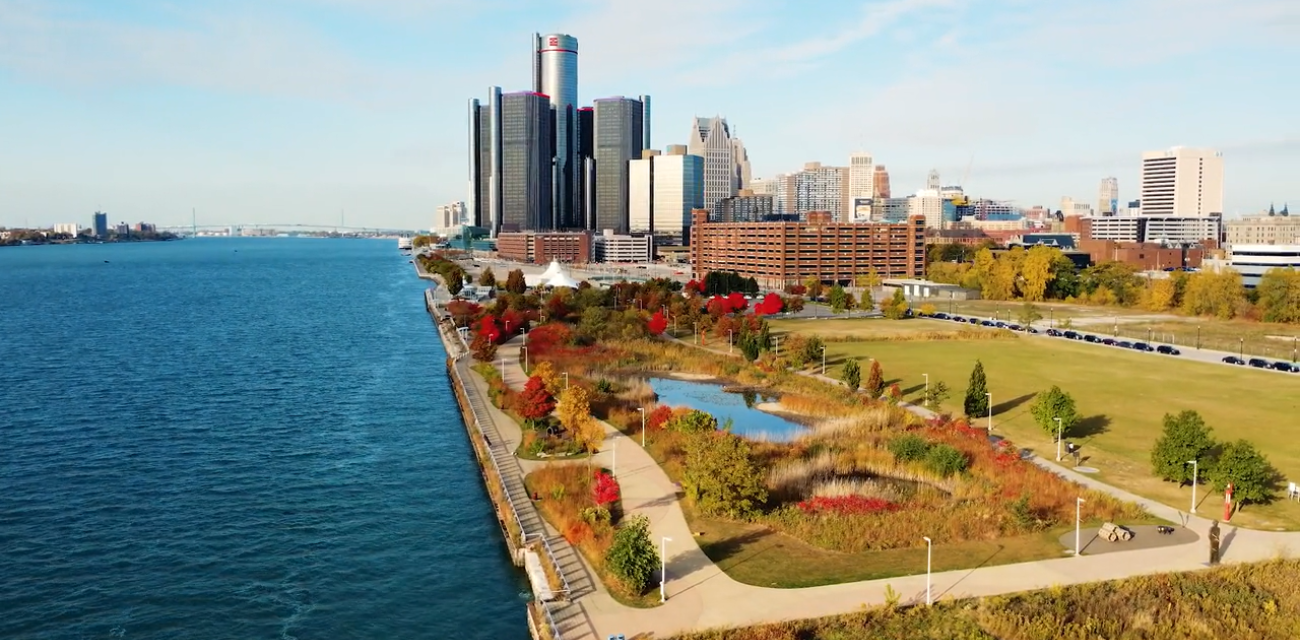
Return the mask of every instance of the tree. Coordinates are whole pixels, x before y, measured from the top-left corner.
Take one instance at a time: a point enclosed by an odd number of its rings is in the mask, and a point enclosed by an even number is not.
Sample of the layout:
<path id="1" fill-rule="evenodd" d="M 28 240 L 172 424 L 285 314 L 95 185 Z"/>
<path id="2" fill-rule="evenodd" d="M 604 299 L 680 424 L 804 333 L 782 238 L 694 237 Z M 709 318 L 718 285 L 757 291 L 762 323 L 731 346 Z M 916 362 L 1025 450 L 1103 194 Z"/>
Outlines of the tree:
<path id="1" fill-rule="evenodd" d="M 802 355 L 805 362 L 819 362 L 822 358 L 825 345 L 820 336 L 813 335 L 806 338 L 802 346 Z"/>
<path id="2" fill-rule="evenodd" d="M 1022 307 L 1018 314 L 1017 318 L 1020 324 L 1026 327 L 1030 326 L 1035 322 L 1042 319 L 1043 317 L 1036 306 L 1030 302 L 1026 302 Z"/>
<path id="3" fill-rule="evenodd" d="M 629 593 L 639 596 L 645 591 L 660 561 L 649 532 L 649 519 L 642 515 L 637 515 L 626 519 L 615 533 L 613 541 L 605 556 L 606 565 Z"/>
<path id="4" fill-rule="evenodd" d="M 848 360 L 843 367 L 841 374 L 841 379 L 850 390 L 855 392 L 859 389 L 861 381 L 861 374 L 859 364 L 854 360 Z"/>
<path id="5" fill-rule="evenodd" d="M 1037 245 L 1029 250 L 1020 266 L 1020 272 L 1017 281 L 1021 297 L 1027 301 L 1040 301 L 1045 298 L 1048 286 L 1055 275 L 1053 265 L 1057 250 L 1044 245 Z"/>
<path id="6" fill-rule="evenodd" d="M 1166 311 L 1178 306 L 1178 283 L 1172 278 L 1164 278 L 1160 279 L 1153 279 L 1144 293 L 1143 305 L 1146 309 L 1157 312 Z"/>
<path id="7" fill-rule="evenodd" d="M 1196 411 L 1184 410 L 1176 415 L 1166 414 L 1163 419 L 1163 432 L 1151 450 L 1152 474 L 1164 480 L 1189 484 L 1193 479 L 1194 468 L 1188 463 L 1194 459 L 1203 465 L 1208 463 L 1216 444 L 1212 437 L 1212 431 Z"/>
<path id="8" fill-rule="evenodd" d="M 1220 272 L 1202 271 L 1193 274 L 1188 278 L 1183 295 L 1182 310 L 1190 315 L 1210 315 L 1224 319 L 1230 319 L 1236 316 L 1245 299 L 1245 292 L 1240 273 L 1230 269 L 1226 269 Z"/>
<path id="9" fill-rule="evenodd" d="M 965 414 L 969 417 L 983 416 L 989 412 L 989 399 L 987 395 L 987 382 L 985 372 L 981 361 L 977 360 L 970 376 L 968 387 L 965 395 L 963 407 Z"/>
<path id="10" fill-rule="evenodd" d="M 800 313 L 805 307 L 805 301 L 803 297 L 795 294 L 794 296 L 790 297 L 785 300 L 785 309 L 791 313 Z"/>
<path id="11" fill-rule="evenodd" d="M 606 507 L 619 499 L 620 493 L 620 488 L 618 482 L 609 474 L 599 470 L 593 473 L 595 481 L 592 488 L 592 495 L 593 501 L 597 506 Z"/>
<path id="12" fill-rule="evenodd" d="M 532 375 L 541 379 L 546 389 L 553 397 L 557 395 L 564 389 L 565 385 L 561 375 L 550 361 L 543 361 L 533 366 Z"/>
<path id="13" fill-rule="evenodd" d="M 922 304 L 919 309 L 920 314 L 924 316 L 934 316 L 938 310 L 935 304 L 926 302 Z"/>
<path id="14" fill-rule="evenodd" d="M 1058 386 L 1054 385 L 1047 390 L 1037 394 L 1030 411 L 1034 419 L 1044 431 L 1054 438 L 1058 432 L 1058 427 L 1056 419 L 1060 419 L 1060 430 L 1063 435 L 1069 435 L 1073 427 L 1077 425 L 1079 419 L 1074 400 L 1069 394 L 1061 390 Z"/>
<path id="15" fill-rule="evenodd" d="M 1233 497 L 1238 502 L 1265 503 L 1272 500 L 1276 489 L 1278 474 L 1263 455 L 1247 440 L 1238 440 L 1224 446 L 1217 460 L 1210 469 L 1208 474 L 1215 490 L 1224 491 L 1230 482 L 1234 488 Z"/>
<path id="16" fill-rule="evenodd" d="M 1293 323 L 1300 323 L 1300 270 L 1289 268 L 1271 268 L 1263 274 L 1257 287 L 1258 303 L 1264 322 Z"/>
<path id="17" fill-rule="evenodd" d="M 487 267 L 481 272 L 478 283 L 481 287 L 494 288 L 496 284 L 496 279 L 491 267 Z"/>
<path id="18" fill-rule="evenodd" d="M 494 362 L 497 350 L 497 344 L 481 333 L 477 333 L 471 342 L 470 347 L 473 358 L 481 362 Z"/>
<path id="19" fill-rule="evenodd" d="M 685 443 L 686 456 L 683 486 L 689 500 L 704 514 L 742 519 L 754 515 L 766 499 L 765 474 L 753 456 L 749 442 L 725 430 L 695 433 Z"/>
<path id="20" fill-rule="evenodd" d="M 855 279 L 856 286 L 866 289 L 870 289 L 881 285 L 882 280 L 877 270 L 873 266 L 868 269 L 867 273 L 858 275 Z"/>
<path id="21" fill-rule="evenodd" d="M 949 391 L 945 382 L 941 381 L 937 381 L 933 384 L 931 384 L 924 394 L 925 403 L 927 408 L 940 409 L 942 404 L 949 396 Z"/>
<path id="22" fill-rule="evenodd" d="M 882 368 L 878 360 L 872 360 L 865 388 L 866 393 L 873 399 L 878 399 L 881 395 L 884 389 L 884 381 Z"/>
<path id="23" fill-rule="evenodd" d="M 758 305 L 755 306 L 755 313 L 762 315 L 770 315 L 780 313 L 784 308 L 785 303 L 781 296 L 775 292 L 769 292 Z"/>
<path id="24" fill-rule="evenodd" d="M 840 313 L 846 310 L 847 306 L 848 295 L 844 288 L 837 283 L 831 287 L 827 295 L 827 301 L 830 306 L 832 313 Z"/>
<path id="25" fill-rule="evenodd" d="M 592 453 L 596 452 L 604 439 L 604 427 L 590 415 L 590 392 L 582 386 L 572 386 L 561 393 L 555 411 L 562 425 L 580 446 Z"/>
<path id="26" fill-rule="evenodd" d="M 538 422 L 550 414 L 556 405 L 554 398 L 548 390 L 544 381 L 540 376 L 534 375 L 529 378 L 524 387 L 516 399 L 516 410 L 529 426 L 535 427 Z"/>
<path id="27" fill-rule="evenodd" d="M 516 294 L 523 294 L 527 288 L 525 277 L 521 269 L 514 269 L 509 272 L 507 278 L 505 288 L 508 292 Z"/>
<path id="28" fill-rule="evenodd" d="M 864 288 L 861 294 L 860 303 L 860 308 L 869 312 L 875 310 L 875 302 L 871 288 Z"/>
<path id="29" fill-rule="evenodd" d="M 896 288 L 890 301 L 882 305 L 882 312 L 886 318 L 897 320 L 905 317 L 908 309 L 908 303 L 904 294 L 901 288 Z"/>
<path id="30" fill-rule="evenodd" d="M 803 284 L 810 299 L 816 299 L 822 296 L 824 290 L 824 286 L 821 281 L 815 276 L 808 276 L 805 280 Z"/>
<path id="31" fill-rule="evenodd" d="M 709 413 L 698 410 L 690 410 L 673 417 L 667 423 L 665 427 L 669 430 L 687 434 L 712 432 L 717 430 L 718 426 L 717 420 Z"/>
<path id="32" fill-rule="evenodd" d="M 656 311 L 651 317 L 647 324 L 647 329 L 651 335 L 661 335 L 665 330 L 667 326 L 667 320 L 661 311 Z"/>

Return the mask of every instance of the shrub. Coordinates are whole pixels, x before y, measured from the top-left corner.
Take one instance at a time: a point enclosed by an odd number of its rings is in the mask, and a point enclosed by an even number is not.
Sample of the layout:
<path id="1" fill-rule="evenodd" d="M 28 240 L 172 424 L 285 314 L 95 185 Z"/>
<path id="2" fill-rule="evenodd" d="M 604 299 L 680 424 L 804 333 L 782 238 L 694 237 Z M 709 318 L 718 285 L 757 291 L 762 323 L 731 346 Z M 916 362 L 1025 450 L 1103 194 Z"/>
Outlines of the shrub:
<path id="1" fill-rule="evenodd" d="M 687 434 L 714 432 L 718 426 L 716 418 L 705 412 L 697 410 L 689 410 L 684 413 L 673 417 L 666 425 L 669 430 Z"/>
<path id="2" fill-rule="evenodd" d="M 595 471 L 594 476 L 595 482 L 592 489 L 593 502 L 600 507 L 616 502 L 619 498 L 620 492 L 620 488 L 616 480 L 610 475 L 601 471 Z"/>
<path id="3" fill-rule="evenodd" d="M 925 459 L 931 448 L 931 444 L 919 436 L 910 434 L 897 437 L 889 442 L 888 448 L 898 462 L 911 462 Z"/>
<path id="4" fill-rule="evenodd" d="M 964 472 L 969 464 L 969 460 L 963 452 L 949 445 L 941 444 L 930 447 L 925 458 L 925 463 L 934 473 L 947 477 Z"/>
<path id="5" fill-rule="evenodd" d="M 844 366 L 841 375 L 841 379 L 850 390 L 855 392 L 859 389 L 861 381 L 861 373 L 859 364 L 853 360 L 848 360 Z"/>
<path id="6" fill-rule="evenodd" d="M 830 497 L 817 497 L 797 503 L 798 508 L 807 514 L 830 513 L 841 515 L 864 515 L 885 512 L 891 512 L 899 509 L 899 505 L 880 498 L 852 495 Z"/>
<path id="7" fill-rule="evenodd" d="M 657 553 L 649 534 L 649 520 L 644 516 L 634 516 L 623 523 L 615 533 L 613 542 L 605 556 L 607 566 L 612 574 L 618 578 L 627 591 L 634 595 L 641 595 L 648 585 L 653 574 L 659 563 Z"/>
<path id="8" fill-rule="evenodd" d="M 749 442 L 725 430 L 691 434 L 686 443 L 685 475 L 683 485 L 690 500 L 706 515 L 723 515 L 735 518 L 745 518 L 755 515 L 768 496 L 764 484 L 764 474 L 753 454 Z"/>
<path id="9" fill-rule="evenodd" d="M 655 431 L 665 428 L 667 423 L 673 416 L 673 412 L 672 408 L 666 405 L 657 405 L 646 417 L 646 431 Z"/>

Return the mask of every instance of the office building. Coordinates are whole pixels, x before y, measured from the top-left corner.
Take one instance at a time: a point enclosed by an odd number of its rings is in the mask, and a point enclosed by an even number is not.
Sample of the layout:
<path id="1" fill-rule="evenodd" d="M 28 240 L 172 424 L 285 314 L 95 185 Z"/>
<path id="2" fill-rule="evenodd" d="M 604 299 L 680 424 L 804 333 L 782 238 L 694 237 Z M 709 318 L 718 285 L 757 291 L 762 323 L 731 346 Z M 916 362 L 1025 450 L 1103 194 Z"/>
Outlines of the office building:
<path id="1" fill-rule="evenodd" d="M 768 194 L 757 194 L 748 189 L 742 189 L 737 195 L 725 198 L 719 202 L 717 208 L 711 211 L 709 217 L 710 222 L 760 222 L 772 220 L 776 214 L 773 196 Z"/>
<path id="2" fill-rule="evenodd" d="M 727 121 L 721 117 L 705 118 L 696 117 L 693 121 L 692 128 L 687 144 L 689 154 L 704 158 L 704 186 L 705 208 L 713 209 L 721 199 L 735 195 L 740 187 L 742 181 L 742 159 L 737 157 L 738 150 L 743 153 L 743 145 L 734 144 Z M 746 154 L 743 161 L 748 167 L 748 159 Z"/>
<path id="3" fill-rule="evenodd" d="M 578 113 L 579 126 L 578 151 L 579 172 L 578 176 L 579 210 L 580 221 L 578 227 L 589 230 L 595 229 L 595 172 L 594 149 L 595 132 L 593 107 L 582 107 Z"/>
<path id="4" fill-rule="evenodd" d="M 93 218 L 93 226 L 94 234 L 100 238 L 108 237 L 109 229 L 107 213 L 96 211 Z"/>
<path id="5" fill-rule="evenodd" d="M 940 175 L 937 169 L 933 169 L 929 172 L 925 189 L 937 191 L 941 189 Z"/>
<path id="6" fill-rule="evenodd" d="M 1218 246 L 1221 236 L 1221 219 L 1216 216 L 1199 218 L 1172 216 L 1167 217 L 1147 216 L 1086 216 L 1078 219 L 1078 232 L 1082 240 L 1099 240 L 1126 243 L 1143 243 L 1167 245 L 1199 245 Z M 1067 230 L 1073 229 L 1067 225 Z"/>
<path id="7" fill-rule="evenodd" d="M 453 231 L 466 224 L 467 206 L 465 202 L 457 201 L 437 207 L 435 218 L 435 229 L 439 231 Z"/>
<path id="8" fill-rule="evenodd" d="M 944 200 L 937 189 L 922 189 L 916 195 L 909 199 L 909 217 L 919 216 L 924 219 L 926 227 L 940 229 L 948 227 L 944 222 Z M 955 223 L 955 212 L 951 217 Z"/>
<path id="9" fill-rule="evenodd" d="M 811 211 L 828 211 L 835 222 L 844 222 L 849 220 L 849 168 L 825 166 L 818 162 L 806 163 L 803 170 L 794 174 L 794 209 L 788 213 L 804 214 Z"/>
<path id="10" fill-rule="evenodd" d="M 500 192 L 499 231 L 548 230 L 552 228 L 553 179 L 552 166 L 552 110 L 548 96 L 530 91 L 502 94 L 500 101 Z"/>
<path id="11" fill-rule="evenodd" d="M 1141 187 L 1140 194 L 1142 216 L 1160 216 L 1200 217 L 1223 214 L 1224 168 L 1222 154 L 1213 150 L 1176 147 L 1167 151 L 1147 152 L 1142 155 Z"/>
<path id="12" fill-rule="evenodd" d="M 1092 206 L 1085 202 L 1079 202 L 1068 196 L 1061 199 L 1059 210 L 1064 218 L 1092 216 L 1093 212 Z"/>
<path id="13" fill-rule="evenodd" d="M 746 149 L 742 140 L 736 136 L 731 139 L 733 161 L 735 164 L 735 182 L 737 190 L 749 188 L 752 181 L 752 171 L 751 166 Z"/>
<path id="14" fill-rule="evenodd" d="M 156 232 L 156 225 L 151 223 L 139 222 L 132 227 L 134 231 L 142 233 L 152 233 Z"/>
<path id="15" fill-rule="evenodd" d="M 547 221 L 546 228 L 570 228 L 578 225 L 580 214 L 579 174 L 581 170 L 581 162 L 578 153 L 578 40 L 568 34 L 533 34 L 533 92 L 545 95 L 554 111 L 553 154 L 552 219 Z"/>
<path id="16" fill-rule="evenodd" d="M 1124 242 L 1109 240 L 1082 240 L 1078 243 L 1080 251 L 1088 254 L 1090 263 L 1121 262 L 1134 266 L 1143 271 L 1162 271 L 1166 269 L 1190 269 L 1200 268 L 1205 256 L 1205 248 L 1198 246 L 1168 246 L 1158 243 L 1136 242 Z"/>
<path id="17" fill-rule="evenodd" d="M 594 100 L 594 124 L 595 210 L 594 223 L 597 230 L 611 229 L 618 233 L 627 233 L 629 225 L 629 162 L 641 157 L 645 136 L 642 101 L 621 96 Z"/>
<path id="18" fill-rule="evenodd" d="M 879 222 L 895 224 L 905 222 L 911 214 L 912 208 L 912 198 L 903 197 L 895 198 L 890 197 L 882 198 L 878 197 L 873 200 L 873 219 Z"/>
<path id="19" fill-rule="evenodd" d="M 1227 244 L 1232 245 L 1242 244 L 1257 245 L 1281 245 L 1300 244 L 1300 216 L 1290 217 L 1288 209 L 1285 205 L 1279 214 L 1271 206 L 1268 213 L 1236 220 L 1229 220 L 1224 222 Z"/>
<path id="20" fill-rule="evenodd" d="M 594 250 L 595 258 L 598 262 L 611 263 L 646 263 L 651 261 L 654 253 L 654 244 L 653 237 L 647 234 L 639 235 L 618 234 L 609 229 L 594 236 Z"/>
<path id="21" fill-rule="evenodd" d="M 891 198 L 890 178 L 885 166 L 883 165 L 876 165 L 873 178 L 873 189 L 875 198 Z"/>
<path id="22" fill-rule="evenodd" d="M 1103 216 L 1112 216 L 1119 214 L 1118 197 L 1118 182 L 1116 177 L 1108 177 L 1101 180 L 1099 187 L 1097 211 Z"/>
<path id="23" fill-rule="evenodd" d="M 696 277 L 700 278 L 712 271 L 733 271 L 744 277 L 753 277 L 765 288 L 779 289 L 812 276 L 826 283 L 852 284 L 862 275 L 873 269 L 882 277 L 919 277 L 924 272 L 925 232 L 923 219 L 914 217 L 901 224 L 877 224 L 835 223 L 830 212 L 807 212 L 807 222 L 709 222 L 708 210 L 698 210 L 692 214 L 691 263 Z"/>
<path id="24" fill-rule="evenodd" d="M 1264 274 L 1271 269 L 1300 268 L 1300 244 L 1278 244 L 1274 245 L 1258 244 L 1243 244 L 1231 246 L 1228 263 L 1230 267 L 1241 273 L 1243 284 L 1250 289 L 1256 287 Z"/>
<path id="25" fill-rule="evenodd" d="M 849 172 L 849 197 L 851 201 L 865 199 L 869 200 L 875 197 L 875 170 L 874 159 L 870 153 L 862 152 L 855 152 L 850 155 Z"/>
<path id="26" fill-rule="evenodd" d="M 469 183 L 467 193 L 467 209 L 474 226 L 489 229 L 493 238 L 499 232 L 502 220 L 502 137 L 501 116 L 502 92 L 500 87 L 490 87 L 487 104 L 482 104 L 476 99 L 469 100 L 468 119 L 469 149 Z"/>
<path id="27" fill-rule="evenodd" d="M 537 232 L 528 231 L 524 232 L 504 232 L 498 235 L 496 241 L 498 257 L 511 261 L 535 264 L 545 264 L 555 261 L 563 263 L 588 263 L 592 261 L 592 233 L 585 231 L 557 231 Z"/>
<path id="28" fill-rule="evenodd" d="M 78 223 L 61 223 L 53 225 L 53 233 L 58 234 L 64 234 L 75 237 L 79 234 L 82 228 Z"/>
<path id="29" fill-rule="evenodd" d="M 1081 240 L 1098 240 L 1120 242 L 1141 242 L 1144 235 L 1145 224 L 1143 220 L 1134 216 L 1091 216 L 1080 219 L 1080 233 Z"/>
<path id="30" fill-rule="evenodd" d="M 629 166 L 629 229 L 631 233 L 650 234 L 664 239 L 660 244 L 684 242 L 689 229 L 691 211 L 703 207 L 703 158 L 685 153 L 685 146 L 673 146 L 669 155 L 661 155 L 655 150 L 644 150 L 641 159 L 630 161 Z"/>

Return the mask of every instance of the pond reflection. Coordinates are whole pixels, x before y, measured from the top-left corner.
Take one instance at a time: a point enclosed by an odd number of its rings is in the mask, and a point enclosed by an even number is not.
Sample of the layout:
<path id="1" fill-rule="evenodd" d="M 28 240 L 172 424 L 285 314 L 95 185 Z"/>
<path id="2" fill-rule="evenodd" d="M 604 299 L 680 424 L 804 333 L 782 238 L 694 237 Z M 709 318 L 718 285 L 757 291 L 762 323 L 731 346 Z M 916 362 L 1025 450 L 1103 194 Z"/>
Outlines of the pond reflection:
<path id="1" fill-rule="evenodd" d="M 732 423 L 731 432 L 752 439 L 774 441 L 789 441 L 808 431 L 806 427 L 756 408 L 762 402 L 775 402 L 775 398 L 766 397 L 750 389 L 742 393 L 728 393 L 718 384 L 662 378 L 652 378 L 647 381 L 659 397 L 659 404 L 671 406 L 684 406 L 706 412 L 714 416 L 720 425 L 730 419 Z"/>

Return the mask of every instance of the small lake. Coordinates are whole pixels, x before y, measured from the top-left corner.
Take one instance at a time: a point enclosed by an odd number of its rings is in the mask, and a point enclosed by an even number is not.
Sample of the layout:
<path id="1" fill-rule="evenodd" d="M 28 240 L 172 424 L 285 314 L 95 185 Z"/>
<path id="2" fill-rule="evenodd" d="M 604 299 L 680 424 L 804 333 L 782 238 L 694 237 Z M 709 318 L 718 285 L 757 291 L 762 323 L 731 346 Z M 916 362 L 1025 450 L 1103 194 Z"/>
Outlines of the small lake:
<path id="1" fill-rule="evenodd" d="M 806 427 L 770 413 L 754 408 L 756 404 L 774 399 L 753 394 L 731 393 L 724 391 L 721 385 L 664 378 L 652 378 L 647 381 L 659 397 L 659 404 L 671 406 L 685 406 L 709 413 L 716 418 L 720 426 L 730 419 L 732 423 L 732 432 L 751 439 L 783 442 L 792 440 L 809 431 Z"/>

